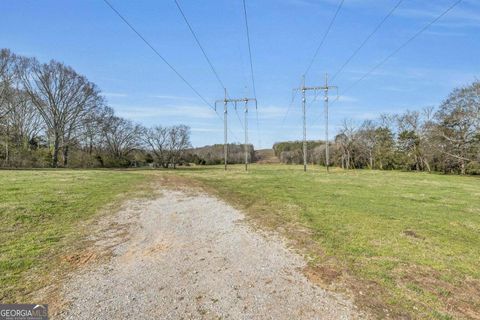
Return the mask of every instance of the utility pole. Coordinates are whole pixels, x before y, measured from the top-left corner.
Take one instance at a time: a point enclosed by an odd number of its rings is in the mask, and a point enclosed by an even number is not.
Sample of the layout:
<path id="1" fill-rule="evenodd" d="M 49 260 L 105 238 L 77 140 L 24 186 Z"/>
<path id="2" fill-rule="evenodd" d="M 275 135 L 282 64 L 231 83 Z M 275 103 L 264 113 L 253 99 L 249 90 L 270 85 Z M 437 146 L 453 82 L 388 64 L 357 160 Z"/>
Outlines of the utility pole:
<path id="1" fill-rule="evenodd" d="M 328 86 L 328 75 L 326 75 L 325 85 L 321 86 L 307 87 L 305 84 L 305 75 L 303 75 L 302 86 L 303 87 L 294 89 L 295 90 L 302 90 L 302 100 L 303 122 L 303 153 L 304 173 L 307 169 L 307 161 L 308 157 L 307 152 L 307 140 L 306 117 L 306 91 L 314 91 L 316 95 L 318 91 L 324 91 L 325 99 L 325 109 L 326 131 L 326 166 L 328 171 L 329 160 L 328 147 L 328 91 L 332 88 L 339 89 L 335 86 Z"/>
<path id="2" fill-rule="evenodd" d="M 305 79 L 305 75 L 303 75 L 302 86 L 302 101 L 303 121 L 303 152 L 304 172 L 306 172 L 307 168 L 307 148 L 306 133 L 307 135 L 306 126 L 306 96 Z"/>
<path id="3" fill-rule="evenodd" d="M 228 104 L 227 97 L 227 91 L 225 88 L 224 107 L 224 169 L 226 172 L 227 168 L 227 161 L 228 151 L 228 147 L 227 142 L 228 144 L 227 127 L 228 124 L 227 119 L 228 112 L 227 109 Z"/>
<path id="4" fill-rule="evenodd" d="M 327 172 L 329 171 L 329 112 L 329 94 L 328 96 L 329 90 L 333 88 L 337 90 L 337 97 L 338 95 L 338 87 L 334 86 L 329 86 L 328 83 L 328 73 L 326 73 L 325 76 L 324 97 L 325 107 L 325 138 L 326 142 L 325 153 L 325 161 Z"/>
<path id="5" fill-rule="evenodd" d="M 245 171 L 248 171 L 248 165 L 249 161 L 248 152 L 248 102 L 252 100 L 255 104 L 255 109 L 257 109 L 257 100 L 253 98 L 244 98 L 240 99 L 232 99 L 235 105 L 236 110 L 237 102 L 242 101 L 244 102 L 244 130 L 245 136 L 244 147 L 245 167 Z"/>
<path id="6" fill-rule="evenodd" d="M 247 143 L 248 145 L 248 100 L 245 101 L 244 112 L 244 123 L 245 141 L 244 145 L 245 159 L 245 171 L 248 171 L 248 148 Z"/>
<path id="7" fill-rule="evenodd" d="M 228 123 L 227 118 L 228 110 L 228 105 L 232 103 L 236 110 L 238 102 L 244 102 L 245 122 L 244 126 L 245 134 L 245 143 L 244 147 L 245 157 L 245 170 L 248 171 L 248 145 L 247 147 L 248 139 L 248 128 L 247 124 L 248 108 L 248 103 L 252 100 L 255 104 L 255 108 L 257 108 L 257 100 L 254 98 L 242 98 L 236 99 L 228 98 L 226 88 L 225 91 L 225 96 L 223 100 L 217 100 L 215 103 L 215 111 L 217 107 L 217 104 L 223 102 L 224 106 L 224 170 L 227 170 L 228 154 L 228 146 L 227 127 Z"/>

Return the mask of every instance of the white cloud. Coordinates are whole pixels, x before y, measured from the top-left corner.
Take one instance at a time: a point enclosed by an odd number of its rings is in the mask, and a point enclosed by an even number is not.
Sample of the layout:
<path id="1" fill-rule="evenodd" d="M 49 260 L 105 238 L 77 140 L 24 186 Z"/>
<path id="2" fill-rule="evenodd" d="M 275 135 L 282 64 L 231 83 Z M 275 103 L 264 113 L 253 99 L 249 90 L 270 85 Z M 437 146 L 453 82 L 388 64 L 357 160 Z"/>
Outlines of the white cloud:
<path id="1" fill-rule="evenodd" d="M 186 101 L 190 101 L 197 100 L 196 98 L 180 96 L 168 95 L 150 95 L 147 97 L 154 98 L 169 100 L 173 100 Z"/>
<path id="2" fill-rule="evenodd" d="M 449 12 L 439 21 L 435 24 L 436 26 L 451 27 L 476 27 L 480 26 L 480 16 L 478 2 L 469 1 L 465 1 L 455 7 Z M 402 8 L 396 11 L 397 15 L 409 18 L 428 18 L 433 19 L 438 17 L 443 12 L 452 4 L 447 2 L 440 4 L 436 2 L 421 8 Z"/>
<path id="3" fill-rule="evenodd" d="M 121 93 L 109 92 L 105 92 L 102 94 L 106 97 L 126 97 L 129 96 L 125 93 Z"/>
<path id="4" fill-rule="evenodd" d="M 339 102 L 358 102 L 358 99 L 355 98 L 350 96 L 344 96 L 340 95 L 338 99 Z M 336 99 L 334 98 L 330 99 L 332 100 Z"/>
<path id="5" fill-rule="evenodd" d="M 207 133 L 214 132 L 222 132 L 224 131 L 220 129 L 204 128 L 196 128 L 195 127 L 191 128 L 191 131 L 194 132 L 203 132 Z"/>
<path id="6" fill-rule="evenodd" d="M 118 114 L 123 117 L 136 120 L 143 120 L 151 118 L 173 117 L 185 119 L 209 119 L 216 118 L 215 112 L 206 106 L 184 105 L 174 105 L 152 106 L 137 106 L 117 105 L 113 105 L 113 107 Z"/>

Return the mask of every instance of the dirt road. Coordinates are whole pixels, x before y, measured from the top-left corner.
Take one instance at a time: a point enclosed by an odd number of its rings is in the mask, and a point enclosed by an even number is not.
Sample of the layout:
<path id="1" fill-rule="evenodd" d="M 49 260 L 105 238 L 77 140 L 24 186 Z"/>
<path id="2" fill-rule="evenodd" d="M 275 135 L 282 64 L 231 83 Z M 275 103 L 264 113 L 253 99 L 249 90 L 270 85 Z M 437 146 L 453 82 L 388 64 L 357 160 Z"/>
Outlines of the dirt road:
<path id="1" fill-rule="evenodd" d="M 177 191 L 164 191 L 162 196 L 154 200 L 130 201 L 116 214 L 103 219 L 95 236 L 95 252 L 112 252 L 112 258 L 87 264 L 63 286 L 63 297 L 66 302 L 63 312 L 56 317 L 63 319 L 356 319 L 360 317 L 350 301 L 335 294 L 329 293 L 310 283 L 301 271 L 305 264 L 303 258 L 287 249 L 282 240 L 274 235 L 265 235 L 253 230 L 243 220 L 243 214 L 223 202 L 204 194 L 196 194 Z"/>

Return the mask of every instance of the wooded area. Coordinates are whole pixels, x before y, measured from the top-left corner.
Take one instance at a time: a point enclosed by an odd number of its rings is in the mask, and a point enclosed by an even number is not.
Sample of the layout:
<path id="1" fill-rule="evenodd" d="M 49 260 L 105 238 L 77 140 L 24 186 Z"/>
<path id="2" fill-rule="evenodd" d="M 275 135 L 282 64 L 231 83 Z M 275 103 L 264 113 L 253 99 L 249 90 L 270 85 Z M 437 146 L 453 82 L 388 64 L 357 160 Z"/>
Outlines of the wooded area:
<path id="1" fill-rule="evenodd" d="M 216 144 L 216 145 L 193 148 L 186 151 L 185 160 L 191 163 L 202 165 L 216 165 L 224 163 L 224 147 L 220 144 Z M 244 145 L 240 144 L 232 144 L 227 145 L 228 150 L 227 157 L 227 162 L 230 164 L 239 164 L 244 163 L 245 159 L 245 149 Z M 249 144 L 247 147 L 247 155 L 249 163 L 256 161 L 255 156 L 255 151 L 253 145 Z"/>
<path id="2" fill-rule="evenodd" d="M 468 86 L 455 89 L 437 109 L 431 107 L 418 111 L 409 111 L 399 114 L 382 114 L 378 120 L 366 120 L 361 125 L 357 125 L 352 121 L 345 120 L 339 133 L 330 144 L 331 155 L 330 160 L 331 164 L 347 169 L 356 168 L 365 168 L 387 170 L 394 169 L 424 171 L 437 171 L 447 173 L 474 174 L 480 174 L 480 82 L 477 81 Z M 274 147 L 275 155 L 284 163 L 303 163 L 302 141 L 276 143 Z M 308 141 L 307 146 L 309 163 L 325 165 L 325 141 Z"/>
<path id="3" fill-rule="evenodd" d="M 216 145 L 193 149 L 190 142 L 190 128 L 184 125 L 145 127 L 115 115 L 114 111 L 107 103 L 97 86 L 68 66 L 53 60 L 48 63 L 40 63 L 36 59 L 19 56 L 4 48 L 0 53 L 0 164 L 4 167 L 113 167 L 154 166 L 166 168 L 188 163 L 203 164 L 220 164 L 223 160 L 223 145 Z M 229 144 L 229 163 L 244 163 L 244 145 Z M 249 162 L 254 158 L 253 145 L 248 145 Z"/>
<path id="4" fill-rule="evenodd" d="M 169 127 L 157 126 L 153 128 L 147 128 L 116 115 L 113 109 L 109 107 L 97 86 L 68 66 L 53 60 L 48 63 L 40 63 L 34 58 L 29 58 L 16 55 L 7 49 L 2 49 L 0 53 L 0 162 L 3 167 L 122 167 L 148 165 L 175 166 L 182 161 L 183 152 L 190 147 L 190 128 L 184 125 L 177 125 Z"/>
<path id="5" fill-rule="evenodd" d="M 217 145 L 195 148 L 191 148 L 189 127 L 181 124 L 169 127 L 158 126 L 147 128 L 120 117 L 108 105 L 97 86 L 68 66 L 53 60 L 48 63 L 40 63 L 36 59 L 16 55 L 7 49 L 0 52 L 0 159 L 2 167 L 117 167 L 144 166 L 175 167 L 179 164 L 220 164 L 223 160 L 223 145 Z M 344 168 L 395 169 L 467 174 L 480 174 L 480 82 L 476 81 L 471 85 L 455 89 L 437 109 L 430 107 L 420 111 L 409 111 L 399 114 L 382 114 L 378 120 L 368 120 L 357 126 L 353 122 L 345 120 L 339 133 L 331 144 L 331 164 Z M 278 142 L 273 146 L 276 156 L 285 164 L 303 163 L 302 142 Z M 308 141 L 308 162 L 314 164 L 325 164 L 325 141 Z M 244 146 L 230 143 L 228 162 L 233 163 L 244 163 Z M 254 162 L 254 145 L 248 145 L 249 162 Z"/>

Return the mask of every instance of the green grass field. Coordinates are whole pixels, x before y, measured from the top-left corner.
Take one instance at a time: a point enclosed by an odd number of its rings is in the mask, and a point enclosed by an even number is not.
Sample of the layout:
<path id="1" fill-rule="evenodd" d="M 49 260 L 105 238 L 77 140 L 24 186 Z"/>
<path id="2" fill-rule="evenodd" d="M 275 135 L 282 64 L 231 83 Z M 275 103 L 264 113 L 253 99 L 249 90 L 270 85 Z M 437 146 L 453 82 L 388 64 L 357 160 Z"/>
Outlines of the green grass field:
<path id="1" fill-rule="evenodd" d="M 119 202 L 119 195 L 133 192 L 147 181 L 149 176 L 143 172 L 131 171 L 33 170 L 12 171 L 0 171 L 0 299 L 1 303 L 14 302 L 29 302 L 24 300 L 33 291 L 47 284 L 51 272 L 58 271 L 59 257 L 66 253 L 65 249 L 75 247 L 74 242 L 83 236 L 85 222 L 108 203 Z"/>
<path id="2" fill-rule="evenodd" d="M 108 204 L 119 204 L 126 194 L 139 189 L 149 194 L 147 186 L 152 179 L 161 178 L 164 183 L 199 184 L 228 202 L 244 210 L 250 219 L 261 227 L 275 229 L 292 240 L 292 244 L 310 257 L 310 267 L 305 271 L 310 278 L 329 288 L 353 294 L 357 303 L 379 316 L 449 319 L 480 317 L 480 179 L 473 177 L 447 176 L 434 174 L 386 171 L 345 171 L 334 168 L 329 175 L 321 168 L 313 168 L 305 174 L 300 166 L 272 165 L 253 165 L 247 174 L 240 165 L 232 166 L 226 173 L 221 166 L 183 168 L 178 170 L 98 171 L 77 170 L 0 171 L 0 301 L 17 301 L 44 284 L 41 280 L 31 281 L 33 275 L 54 270 L 56 259 L 74 242 L 85 234 L 78 228 Z"/>
<path id="3" fill-rule="evenodd" d="M 333 170 L 327 175 L 324 168 L 312 168 L 305 174 L 302 166 L 270 165 L 252 167 L 250 172 L 245 173 L 242 166 L 233 166 L 226 174 L 221 167 L 195 168 L 181 171 L 181 175 L 196 179 L 217 192 L 219 196 L 245 209 L 250 216 L 264 225 L 280 230 L 313 256 L 312 268 L 326 285 L 342 283 L 357 297 L 357 302 L 369 308 L 381 317 L 386 316 L 385 305 L 397 316 L 412 314 L 417 317 L 446 319 L 472 315 L 480 316 L 480 182 L 478 178 L 407 172 L 358 170 L 354 171 Z"/>

